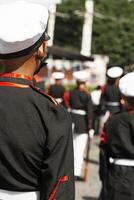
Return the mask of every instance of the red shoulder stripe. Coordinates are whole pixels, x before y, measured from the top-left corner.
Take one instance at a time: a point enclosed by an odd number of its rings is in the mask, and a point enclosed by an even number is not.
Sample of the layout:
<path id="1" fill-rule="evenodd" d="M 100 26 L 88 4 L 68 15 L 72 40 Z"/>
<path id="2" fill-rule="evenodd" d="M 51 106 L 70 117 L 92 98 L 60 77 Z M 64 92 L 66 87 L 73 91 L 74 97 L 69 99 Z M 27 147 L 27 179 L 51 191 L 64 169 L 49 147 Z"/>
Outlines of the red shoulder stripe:
<path id="1" fill-rule="evenodd" d="M 29 88 L 29 85 L 20 84 L 9 82 L 0 82 L 0 86 L 8 87 L 12 87 L 25 88 Z"/>
<path id="2" fill-rule="evenodd" d="M 64 176 L 59 179 L 57 184 L 55 188 L 52 192 L 49 198 L 49 200 L 54 200 L 55 195 L 58 189 L 60 184 L 64 182 L 66 182 L 70 179 L 69 178 L 68 176 Z"/>

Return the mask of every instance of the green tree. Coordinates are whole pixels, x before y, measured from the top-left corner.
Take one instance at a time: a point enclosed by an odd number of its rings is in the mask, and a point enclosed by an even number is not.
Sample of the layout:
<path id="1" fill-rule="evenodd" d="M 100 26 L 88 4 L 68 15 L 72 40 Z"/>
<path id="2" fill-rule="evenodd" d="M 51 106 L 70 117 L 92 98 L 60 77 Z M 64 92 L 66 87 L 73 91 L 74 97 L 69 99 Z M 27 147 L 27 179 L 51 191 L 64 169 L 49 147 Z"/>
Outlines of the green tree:
<path id="1" fill-rule="evenodd" d="M 82 27 L 83 22 L 83 18 L 77 16 L 74 12 L 76 10 L 84 11 L 84 8 L 85 0 L 67 0 L 69 1 L 65 1 L 62 5 L 58 6 L 58 8 L 57 9 L 59 13 L 63 13 L 66 15 L 61 16 L 57 16 L 56 20 L 54 44 L 59 45 L 66 48 L 67 49 L 76 50 L 80 50 L 81 43 Z"/>
<path id="2" fill-rule="evenodd" d="M 134 63 L 134 14 L 133 16 L 134 10 L 134 1 L 130 2 L 127 0 L 94 0 L 95 7 L 95 11 L 93 25 L 92 48 L 92 54 L 104 54 L 110 56 L 110 65 L 123 65 L 130 64 Z M 58 12 L 67 14 L 63 17 L 57 17 L 56 22 L 55 39 L 54 43 L 68 49 L 80 51 L 81 44 L 82 28 L 84 17 L 76 15 L 76 11 L 84 12 L 85 6 L 85 0 L 66 0 L 63 4 L 58 6 Z"/>
<path id="3" fill-rule="evenodd" d="M 134 48 L 134 19 L 133 15 L 134 9 L 134 2 L 129 2 L 126 0 L 122 0 L 118 1 L 114 0 L 94 0 L 95 4 L 95 13 L 102 13 L 103 15 L 99 17 L 94 17 L 93 30 L 92 52 L 94 54 L 104 54 L 109 55 L 110 59 L 110 65 L 121 65 L 123 66 L 127 64 L 131 64 L 134 63 L 134 54 L 133 56 Z"/>

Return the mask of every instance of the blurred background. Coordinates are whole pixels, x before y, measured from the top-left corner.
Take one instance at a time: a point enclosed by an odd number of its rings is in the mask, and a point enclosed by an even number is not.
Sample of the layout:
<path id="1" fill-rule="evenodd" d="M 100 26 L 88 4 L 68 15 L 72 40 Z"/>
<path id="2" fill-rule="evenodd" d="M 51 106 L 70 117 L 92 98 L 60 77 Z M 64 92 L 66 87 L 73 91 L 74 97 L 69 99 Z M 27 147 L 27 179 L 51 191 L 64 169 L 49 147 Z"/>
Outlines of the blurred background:
<path id="1" fill-rule="evenodd" d="M 50 16 L 47 31 L 51 38 L 48 44 L 48 49 L 47 68 L 41 70 L 40 75 L 44 80 L 46 82 L 46 86 L 50 84 L 53 80 L 51 80 L 51 73 L 54 71 L 65 71 L 65 77 L 64 84 L 70 87 L 73 83 L 72 75 L 72 71 L 82 70 L 83 69 L 88 71 L 90 76 L 88 82 L 91 88 L 97 85 L 104 85 L 106 80 L 106 72 L 107 68 L 114 66 L 120 66 L 126 70 L 124 71 L 130 71 L 134 70 L 134 4 L 133 0 L 122 0 L 118 1 L 114 0 L 46 0 L 41 2 L 45 3 L 48 7 L 50 12 Z"/>

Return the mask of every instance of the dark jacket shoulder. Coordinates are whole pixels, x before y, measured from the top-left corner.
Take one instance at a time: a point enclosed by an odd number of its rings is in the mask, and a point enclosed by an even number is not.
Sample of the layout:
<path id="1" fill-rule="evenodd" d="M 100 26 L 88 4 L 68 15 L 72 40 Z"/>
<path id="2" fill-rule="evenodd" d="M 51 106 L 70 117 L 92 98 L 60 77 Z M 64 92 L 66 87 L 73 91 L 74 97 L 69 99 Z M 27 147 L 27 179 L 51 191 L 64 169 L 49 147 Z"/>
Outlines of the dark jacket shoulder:
<path id="1" fill-rule="evenodd" d="M 34 91 L 43 96 L 53 103 L 53 104 L 57 106 L 58 104 L 58 103 L 52 96 L 47 94 L 44 92 L 39 88 L 35 86 L 31 85 L 30 86 Z"/>

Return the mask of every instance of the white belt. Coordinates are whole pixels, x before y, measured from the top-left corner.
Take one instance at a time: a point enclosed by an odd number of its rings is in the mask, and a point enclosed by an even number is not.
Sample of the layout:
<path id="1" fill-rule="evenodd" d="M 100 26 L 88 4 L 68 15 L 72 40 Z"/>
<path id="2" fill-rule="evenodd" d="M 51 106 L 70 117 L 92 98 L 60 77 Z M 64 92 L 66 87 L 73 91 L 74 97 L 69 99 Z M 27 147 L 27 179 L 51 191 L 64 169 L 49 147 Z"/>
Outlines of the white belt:
<path id="1" fill-rule="evenodd" d="M 109 158 L 109 162 L 112 164 L 126 166 L 130 166 L 134 167 L 134 160 L 128 159 L 117 159 Z"/>
<path id="2" fill-rule="evenodd" d="M 63 99 L 62 101 L 62 98 L 56 98 L 56 100 L 58 103 L 62 103 Z"/>
<path id="3" fill-rule="evenodd" d="M 119 106 L 121 104 L 118 102 L 107 102 L 106 104 L 109 106 Z"/>
<path id="4" fill-rule="evenodd" d="M 72 108 L 71 113 L 82 115 L 86 115 L 86 111 L 78 109 L 79 110 L 75 109 L 73 109 Z"/>
<path id="5" fill-rule="evenodd" d="M 0 200 L 39 200 L 39 191 L 27 192 L 21 192 L 11 191 L 0 189 Z"/>

